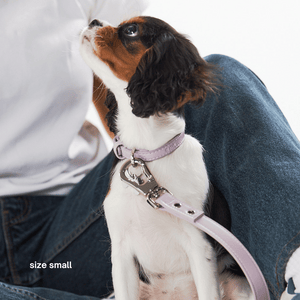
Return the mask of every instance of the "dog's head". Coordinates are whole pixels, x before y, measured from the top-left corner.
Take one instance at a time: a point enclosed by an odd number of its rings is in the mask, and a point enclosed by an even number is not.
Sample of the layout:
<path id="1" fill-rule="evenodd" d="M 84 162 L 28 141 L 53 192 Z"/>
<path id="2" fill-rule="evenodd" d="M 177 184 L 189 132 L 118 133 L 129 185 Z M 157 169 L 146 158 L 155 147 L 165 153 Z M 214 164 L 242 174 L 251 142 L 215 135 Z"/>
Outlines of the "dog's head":
<path id="1" fill-rule="evenodd" d="M 102 80 L 106 86 L 114 92 L 116 84 L 125 88 L 131 100 L 132 112 L 139 117 L 148 117 L 152 115 L 181 110 L 184 104 L 191 101 L 198 104 L 202 104 L 208 92 L 216 91 L 214 68 L 203 60 L 195 47 L 187 38 L 180 34 L 168 24 L 158 19 L 150 17 L 136 17 L 122 23 L 117 27 L 112 27 L 105 23 L 97 20 L 92 21 L 87 29 L 81 34 L 81 52 L 87 63 Z"/>

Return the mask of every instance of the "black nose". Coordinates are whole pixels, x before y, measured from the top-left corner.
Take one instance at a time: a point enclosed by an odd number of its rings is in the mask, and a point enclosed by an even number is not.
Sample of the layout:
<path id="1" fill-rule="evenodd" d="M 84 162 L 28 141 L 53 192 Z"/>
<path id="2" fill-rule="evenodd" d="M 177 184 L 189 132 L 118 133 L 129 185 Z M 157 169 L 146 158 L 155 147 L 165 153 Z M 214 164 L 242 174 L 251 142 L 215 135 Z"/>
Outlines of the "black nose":
<path id="1" fill-rule="evenodd" d="M 89 25 L 90 28 L 97 26 L 103 27 L 103 23 L 96 19 L 94 19 L 94 21 L 93 19 Z"/>

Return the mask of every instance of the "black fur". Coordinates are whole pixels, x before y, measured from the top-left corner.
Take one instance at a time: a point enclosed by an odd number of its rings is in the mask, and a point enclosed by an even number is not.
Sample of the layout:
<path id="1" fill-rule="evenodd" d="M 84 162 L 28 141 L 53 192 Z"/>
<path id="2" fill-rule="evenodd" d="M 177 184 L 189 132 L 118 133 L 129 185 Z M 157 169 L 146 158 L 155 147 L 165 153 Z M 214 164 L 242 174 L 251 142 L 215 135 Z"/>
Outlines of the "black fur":
<path id="1" fill-rule="evenodd" d="M 115 97 L 113 93 L 108 89 L 107 91 L 107 95 L 104 103 L 105 105 L 109 110 L 109 112 L 107 113 L 105 118 L 107 122 L 107 124 L 111 132 L 115 134 L 113 135 L 117 135 L 117 130 L 116 121 L 118 110 L 117 102 Z"/>
<path id="2" fill-rule="evenodd" d="M 140 38 L 142 42 L 148 49 L 142 58 L 134 74 L 128 84 L 127 92 L 131 99 L 132 112 L 139 117 L 148 117 L 155 114 L 170 112 L 175 110 L 186 102 L 191 101 L 197 104 L 203 104 L 207 93 L 216 91 L 216 85 L 217 81 L 214 72 L 215 68 L 204 61 L 200 56 L 195 46 L 186 38 L 173 29 L 171 26 L 160 20 L 153 18 L 145 17 L 146 22 L 142 24 L 142 30 L 143 34 Z"/>
<path id="3" fill-rule="evenodd" d="M 231 219 L 230 210 L 227 202 L 225 198 L 221 192 L 211 183 L 210 184 L 209 193 L 207 199 L 205 203 L 204 210 L 205 215 L 206 215 L 230 231 L 231 229 Z M 206 237 L 214 249 L 216 253 L 217 257 L 217 261 L 221 261 L 224 257 L 228 255 L 228 251 L 221 245 L 215 240 L 211 237 L 209 235 L 205 234 Z M 240 276 L 244 276 L 243 272 L 238 264 L 234 262 L 235 263 L 225 268 L 223 271 L 228 271 L 235 275 Z"/>
<path id="4" fill-rule="evenodd" d="M 132 112 L 139 117 L 148 117 L 155 114 L 162 114 L 167 112 L 171 112 L 180 116 L 184 114 L 183 104 L 190 101 L 197 105 L 202 105 L 208 92 L 217 93 L 219 85 L 218 69 L 201 58 L 195 46 L 186 38 L 168 24 L 161 20 L 150 17 L 143 17 L 145 22 L 139 25 L 139 35 L 133 39 L 129 39 L 124 35 L 124 31 L 131 23 L 126 23 L 120 27 L 118 33 L 119 37 L 126 48 L 139 39 L 147 49 L 128 84 L 127 93 L 131 99 Z M 113 94 L 109 91 L 106 102 L 105 102 L 110 111 L 106 117 L 110 130 L 116 134 L 116 126 L 117 104 Z"/>

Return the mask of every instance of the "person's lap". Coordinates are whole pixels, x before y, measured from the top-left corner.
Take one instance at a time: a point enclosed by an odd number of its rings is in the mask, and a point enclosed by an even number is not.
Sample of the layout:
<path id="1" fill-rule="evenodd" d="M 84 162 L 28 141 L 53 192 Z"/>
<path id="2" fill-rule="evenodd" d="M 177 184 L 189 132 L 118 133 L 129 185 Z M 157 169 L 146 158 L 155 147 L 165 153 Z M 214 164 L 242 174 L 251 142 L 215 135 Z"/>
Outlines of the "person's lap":
<path id="1" fill-rule="evenodd" d="M 192 105 L 187 105 L 185 109 L 187 126 L 186 132 L 198 138 L 205 148 L 205 159 L 211 181 L 220 189 L 229 204 L 232 216 L 232 231 L 244 243 L 256 260 L 267 279 L 274 300 L 284 290 L 284 265 L 290 253 L 300 244 L 299 223 L 296 216 L 299 205 L 299 169 L 300 148 L 298 140 L 293 135 L 283 116 L 259 79 L 249 70 L 234 60 L 223 56 L 216 55 L 207 57 L 208 61 L 220 65 L 224 85 L 221 89 L 219 97 L 210 96 L 202 108 L 196 108 Z M 40 289 L 35 291 L 46 299 L 51 299 L 51 291 L 64 294 L 60 290 L 71 292 L 75 294 L 102 297 L 108 295 L 112 288 L 110 269 L 110 244 L 102 208 L 102 203 L 108 188 L 110 168 L 114 157 L 111 153 L 107 158 L 86 176 L 72 191 L 66 198 L 47 198 L 43 200 L 33 197 L 24 201 L 20 200 L 2 199 L 2 213 L 10 209 L 9 214 L 2 214 L 2 218 L 10 218 L 10 223 L 6 223 L 5 233 L 0 239 L 13 245 L 6 256 L 6 249 L 0 247 L 0 255 L 6 258 L 5 262 L 0 263 L 0 281 L 18 285 L 25 285 Z M 65 263 L 70 261 L 72 268 L 50 268 L 50 263 Z M 35 261 L 48 264 L 45 269 L 30 269 L 30 264 Z M 7 289 L 0 285 L 0 297 Z M 47 298 L 47 288 L 52 289 Z"/>
<path id="2" fill-rule="evenodd" d="M 192 106 L 186 106 L 187 133 L 193 134 L 202 144 L 205 150 L 204 156 L 210 179 L 224 195 L 229 205 L 232 217 L 232 231 L 241 240 L 251 253 L 259 265 L 268 283 L 273 299 L 278 299 L 284 288 L 284 277 L 285 265 L 290 255 L 300 244 L 300 221 L 298 215 L 300 208 L 300 193 L 299 189 L 300 181 L 300 144 L 278 107 L 259 78 L 254 73 L 238 62 L 230 58 L 217 55 L 212 55 L 206 59 L 220 66 L 224 85 L 217 100 L 207 100 L 203 107 L 195 112 Z"/>
<path id="3" fill-rule="evenodd" d="M 40 287 L 66 291 L 76 294 L 103 297 L 109 295 L 113 291 L 110 272 L 111 267 L 110 258 L 110 242 L 102 207 L 103 200 L 108 189 L 109 175 L 114 155 L 110 154 L 77 185 L 67 197 L 51 197 L 33 196 L 1 199 L 3 211 L 9 211 L 9 218 L 6 213 L 3 214 L 8 221 L 4 231 L 8 232 L 3 238 L 3 244 L 12 243 L 10 255 L 6 255 L 4 250 L 0 255 L 6 258 L 2 262 L 0 270 L 0 281 L 17 285 L 24 285 L 30 287 Z"/>

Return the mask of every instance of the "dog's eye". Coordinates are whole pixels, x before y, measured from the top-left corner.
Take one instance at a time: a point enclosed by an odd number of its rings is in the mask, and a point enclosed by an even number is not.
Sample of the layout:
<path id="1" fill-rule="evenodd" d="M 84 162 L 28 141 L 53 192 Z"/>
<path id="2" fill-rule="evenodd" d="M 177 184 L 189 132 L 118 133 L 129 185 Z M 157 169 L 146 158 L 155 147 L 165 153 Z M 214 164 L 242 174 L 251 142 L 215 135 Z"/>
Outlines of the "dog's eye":
<path id="1" fill-rule="evenodd" d="M 128 26 L 124 29 L 124 32 L 127 36 L 132 37 L 136 37 L 138 34 L 138 26 L 136 24 L 132 24 Z"/>

